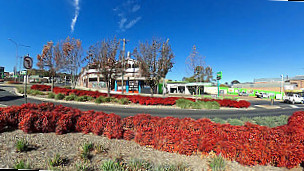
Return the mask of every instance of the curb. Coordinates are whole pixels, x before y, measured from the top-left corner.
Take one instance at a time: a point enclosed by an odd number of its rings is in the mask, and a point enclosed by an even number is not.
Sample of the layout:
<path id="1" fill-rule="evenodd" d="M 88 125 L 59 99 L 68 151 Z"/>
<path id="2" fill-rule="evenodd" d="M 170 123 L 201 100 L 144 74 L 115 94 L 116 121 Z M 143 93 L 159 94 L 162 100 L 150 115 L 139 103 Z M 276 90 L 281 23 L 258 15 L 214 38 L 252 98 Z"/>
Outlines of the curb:
<path id="1" fill-rule="evenodd" d="M 82 102 L 72 101 L 58 100 L 40 97 L 29 95 L 26 96 L 29 98 L 35 99 L 39 100 L 44 101 L 61 103 L 70 104 L 86 105 L 97 106 L 115 107 L 126 108 L 135 108 L 144 109 L 142 108 L 151 109 L 165 109 L 182 110 L 186 110 L 177 107 L 169 106 L 157 106 L 149 105 L 151 106 L 141 105 L 136 105 L 138 104 L 130 105 L 124 105 L 107 103 L 103 103 L 97 104 L 93 102 Z M 217 110 L 236 110 L 234 111 L 243 110 L 252 110 L 257 109 L 253 107 L 245 108 L 234 108 L 222 107 L 219 109 L 185 109 L 188 110 L 195 110 L 193 111 L 200 110 L 204 111 Z M 15 94 L 19 96 L 25 96 L 22 94 L 18 93 L 17 88 L 14 88 Z"/>

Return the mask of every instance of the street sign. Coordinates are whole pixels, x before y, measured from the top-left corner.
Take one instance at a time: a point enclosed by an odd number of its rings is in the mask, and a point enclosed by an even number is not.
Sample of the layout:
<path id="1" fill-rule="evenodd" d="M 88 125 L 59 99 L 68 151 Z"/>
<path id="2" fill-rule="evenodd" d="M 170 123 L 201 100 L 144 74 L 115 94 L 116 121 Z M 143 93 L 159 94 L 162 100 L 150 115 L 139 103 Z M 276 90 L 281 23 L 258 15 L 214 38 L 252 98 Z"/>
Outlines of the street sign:
<path id="1" fill-rule="evenodd" d="M 222 77 L 222 71 L 218 72 L 217 73 L 217 80 L 220 80 Z"/>
<path id="2" fill-rule="evenodd" d="M 21 74 L 22 75 L 26 75 L 26 71 L 25 70 L 21 71 L 20 75 Z"/>
<path id="3" fill-rule="evenodd" d="M 26 57 L 25 55 L 23 64 L 24 68 L 29 69 L 31 69 L 33 65 L 33 59 L 31 57 L 27 56 Z"/>

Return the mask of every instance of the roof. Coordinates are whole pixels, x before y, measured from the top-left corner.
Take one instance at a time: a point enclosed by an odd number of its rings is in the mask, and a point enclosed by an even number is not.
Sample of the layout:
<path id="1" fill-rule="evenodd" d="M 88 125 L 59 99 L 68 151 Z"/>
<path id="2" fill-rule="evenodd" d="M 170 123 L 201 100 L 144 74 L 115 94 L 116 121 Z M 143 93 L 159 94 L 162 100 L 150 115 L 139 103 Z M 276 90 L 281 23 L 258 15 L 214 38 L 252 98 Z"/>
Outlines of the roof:
<path id="1" fill-rule="evenodd" d="M 208 83 L 204 82 L 194 82 L 192 83 L 186 83 L 186 86 L 210 86 L 213 84 L 209 82 Z"/>
<path id="2" fill-rule="evenodd" d="M 297 75 L 299 76 L 291 77 L 290 80 L 304 80 L 304 75 Z"/>

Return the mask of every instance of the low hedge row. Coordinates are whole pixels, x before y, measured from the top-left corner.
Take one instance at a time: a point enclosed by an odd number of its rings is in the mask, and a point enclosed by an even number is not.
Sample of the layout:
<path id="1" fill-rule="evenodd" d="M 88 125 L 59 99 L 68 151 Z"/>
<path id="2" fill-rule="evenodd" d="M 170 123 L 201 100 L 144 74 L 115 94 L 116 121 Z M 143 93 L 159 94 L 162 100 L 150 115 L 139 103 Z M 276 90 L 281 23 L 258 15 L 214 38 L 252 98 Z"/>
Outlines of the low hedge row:
<path id="1" fill-rule="evenodd" d="M 233 160 L 245 165 L 266 165 L 270 164 L 274 166 L 291 168 L 295 167 L 304 162 L 304 111 L 295 112 L 288 120 L 286 125 L 271 128 L 246 122 L 244 126 L 233 126 L 229 124 L 220 124 L 212 122 L 210 119 L 200 119 L 196 120 L 189 118 L 182 119 L 171 117 L 156 117 L 146 114 L 140 114 L 122 119 L 118 115 L 92 111 L 83 111 L 50 103 L 43 103 L 41 104 L 26 104 L 19 106 L 15 106 L 0 108 L 0 131 L 7 127 L 18 128 L 27 133 L 40 132 L 56 132 L 56 134 L 61 134 L 71 132 L 80 132 L 87 133 L 91 132 L 97 135 L 103 135 L 109 138 L 122 138 L 126 140 L 133 140 L 141 145 L 152 147 L 159 150 L 178 153 L 188 155 L 199 153 L 206 154 L 212 151 L 218 154 L 222 154 L 226 158 Z"/>
<path id="2" fill-rule="evenodd" d="M 177 97 L 169 97 L 165 98 L 155 97 L 149 97 L 137 95 L 123 95 L 111 94 L 112 97 L 120 99 L 123 98 L 128 98 L 131 102 L 136 104 L 137 103 L 143 105 L 174 105 L 176 104 L 176 100 L 181 99 Z M 99 98 L 97 97 L 102 96 L 106 97 L 108 95 L 105 93 L 101 93 L 97 91 L 91 91 L 83 90 L 71 89 L 56 87 L 54 87 L 53 92 L 57 94 L 61 93 L 62 94 L 67 95 L 74 94 L 77 96 L 90 96 L 94 98 Z M 243 108 L 247 108 L 251 105 L 250 102 L 243 100 L 238 101 L 227 99 L 220 100 L 210 99 L 199 99 L 202 101 L 206 101 L 204 102 L 211 101 L 215 101 L 219 103 L 221 107 L 226 107 Z M 51 90 L 51 86 L 43 85 L 34 85 L 30 88 L 33 89 L 43 91 L 49 91 Z M 188 100 L 195 101 L 194 99 L 188 98 L 187 97 Z"/>

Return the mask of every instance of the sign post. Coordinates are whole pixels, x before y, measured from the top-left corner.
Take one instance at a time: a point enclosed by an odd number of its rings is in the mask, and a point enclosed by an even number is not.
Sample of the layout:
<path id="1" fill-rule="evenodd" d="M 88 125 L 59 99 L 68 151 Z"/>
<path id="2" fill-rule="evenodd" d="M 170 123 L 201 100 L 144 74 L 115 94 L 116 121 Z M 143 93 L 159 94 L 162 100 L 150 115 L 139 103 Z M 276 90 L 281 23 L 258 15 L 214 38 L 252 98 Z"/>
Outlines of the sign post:
<path id="1" fill-rule="evenodd" d="M 217 79 L 218 93 L 218 98 L 219 96 L 219 80 L 221 80 L 222 76 L 222 71 L 218 72 L 217 73 Z"/>
<path id="2" fill-rule="evenodd" d="M 24 57 L 23 65 L 25 69 L 26 67 L 25 76 L 25 80 L 24 78 L 25 82 L 24 91 L 25 103 L 27 103 L 27 70 L 32 68 L 33 64 L 33 59 L 28 55 Z"/>

